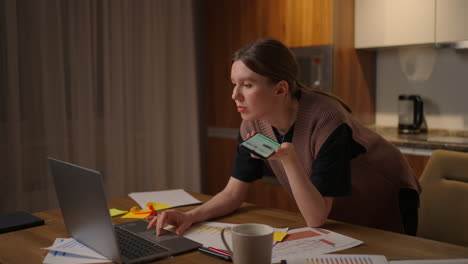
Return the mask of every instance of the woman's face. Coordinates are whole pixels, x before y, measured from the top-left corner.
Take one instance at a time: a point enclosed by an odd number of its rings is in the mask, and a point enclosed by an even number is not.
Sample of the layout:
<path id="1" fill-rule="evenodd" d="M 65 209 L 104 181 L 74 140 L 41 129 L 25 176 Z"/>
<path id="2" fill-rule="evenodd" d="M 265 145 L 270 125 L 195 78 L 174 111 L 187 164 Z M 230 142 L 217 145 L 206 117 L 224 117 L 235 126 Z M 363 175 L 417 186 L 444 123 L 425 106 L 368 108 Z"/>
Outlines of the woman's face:
<path id="1" fill-rule="evenodd" d="M 231 73 L 231 77 L 233 88 L 232 99 L 236 102 L 237 110 L 241 115 L 242 119 L 247 120 L 263 120 L 268 119 L 268 115 L 273 112 L 275 95 L 275 85 L 269 79 L 250 70 L 242 61 L 238 60 L 232 64 Z"/>

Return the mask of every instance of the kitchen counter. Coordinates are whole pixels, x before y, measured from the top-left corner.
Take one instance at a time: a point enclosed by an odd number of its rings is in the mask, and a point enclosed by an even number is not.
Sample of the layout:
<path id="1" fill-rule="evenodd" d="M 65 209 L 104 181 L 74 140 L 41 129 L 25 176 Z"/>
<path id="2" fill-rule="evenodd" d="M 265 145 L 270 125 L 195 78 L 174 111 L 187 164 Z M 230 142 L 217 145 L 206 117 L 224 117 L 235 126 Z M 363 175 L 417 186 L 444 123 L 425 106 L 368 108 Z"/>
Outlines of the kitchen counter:
<path id="1" fill-rule="evenodd" d="M 468 131 L 464 130 L 455 130 L 429 129 L 428 133 L 412 134 L 399 134 L 397 128 L 393 127 L 387 127 L 371 126 L 370 128 L 400 148 L 409 148 L 429 150 L 443 149 L 464 152 L 468 152 Z"/>

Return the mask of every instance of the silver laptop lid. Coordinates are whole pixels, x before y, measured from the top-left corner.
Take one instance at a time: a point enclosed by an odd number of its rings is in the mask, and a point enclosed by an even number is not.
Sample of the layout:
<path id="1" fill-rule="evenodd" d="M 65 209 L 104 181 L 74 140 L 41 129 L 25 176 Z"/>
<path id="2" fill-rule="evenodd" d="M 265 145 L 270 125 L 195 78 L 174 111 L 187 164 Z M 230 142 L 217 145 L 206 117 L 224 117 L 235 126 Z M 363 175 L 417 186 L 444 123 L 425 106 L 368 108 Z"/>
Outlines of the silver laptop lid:
<path id="1" fill-rule="evenodd" d="M 69 233 L 76 239 L 96 251 L 115 262 L 121 263 L 120 255 L 113 226 L 104 191 L 101 175 L 99 172 L 84 168 L 62 161 L 51 158 L 48 158 L 55 186 L 57 196 L 64 220 Z"/>

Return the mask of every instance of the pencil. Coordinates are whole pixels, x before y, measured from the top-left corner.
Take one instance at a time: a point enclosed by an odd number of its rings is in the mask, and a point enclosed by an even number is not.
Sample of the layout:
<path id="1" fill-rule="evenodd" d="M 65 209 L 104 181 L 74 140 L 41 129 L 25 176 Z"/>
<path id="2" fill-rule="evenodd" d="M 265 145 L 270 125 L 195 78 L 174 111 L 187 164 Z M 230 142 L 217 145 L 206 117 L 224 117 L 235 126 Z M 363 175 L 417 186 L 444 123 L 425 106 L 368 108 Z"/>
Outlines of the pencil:
<path id="1" fill-rule="evenodd" d="M 216 257 L 220 258 L 227 261 L 231 261 L 231 257 L 228 255 L 222 254 L 205 247 L 201 247 L 197 249 L 203 253 Z"/>

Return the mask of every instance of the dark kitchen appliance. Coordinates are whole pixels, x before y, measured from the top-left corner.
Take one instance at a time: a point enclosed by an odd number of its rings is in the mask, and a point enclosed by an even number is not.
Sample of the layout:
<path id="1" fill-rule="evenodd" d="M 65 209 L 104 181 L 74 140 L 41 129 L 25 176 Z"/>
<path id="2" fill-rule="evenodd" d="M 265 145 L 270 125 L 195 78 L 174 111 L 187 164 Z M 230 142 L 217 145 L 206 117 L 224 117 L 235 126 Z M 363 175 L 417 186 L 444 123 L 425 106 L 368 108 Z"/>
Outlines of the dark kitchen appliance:
<path id="1" fill-rule="evenodd" d="M 424 115 L 424 105 L 422 99 L 419 95 L 399 95 L 398 108 L 399 113 L 398 118 L 398 129 L 399 133 L 404 134 L 416 134 L 427 131 L 427 128 Z"/>
<path id="2" fill-rule="evenodd" d="M 329 92 L 333 92 L 333 45 L 322 45 L 320 46 L 292 47 L 290 49 L 296 58 L 299 65 L 299 74 L 298 78 L 301 83 L 308 87 L 323 90 Z"/>

